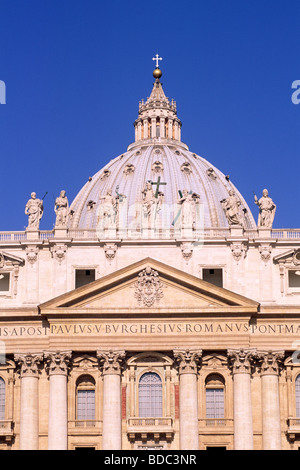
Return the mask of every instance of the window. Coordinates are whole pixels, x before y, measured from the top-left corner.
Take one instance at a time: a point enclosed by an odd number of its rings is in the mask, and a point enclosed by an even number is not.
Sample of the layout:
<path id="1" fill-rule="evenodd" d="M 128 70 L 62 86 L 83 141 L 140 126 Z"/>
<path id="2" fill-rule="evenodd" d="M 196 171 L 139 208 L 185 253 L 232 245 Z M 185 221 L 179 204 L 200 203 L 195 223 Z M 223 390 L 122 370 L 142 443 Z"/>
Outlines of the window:
<path id="1" fill-rule="evenodd" d="M 150 372 L 142 375 L 139 382 L 139 417 L 162 417 L 162 383 L 161 379 L 158 374 Z"/>
<path id="2" fill-rule="evenodd" d="M 75 276 L 75 288 L 78 288 L 83 286 L 91 282 L 95 281 L 95 269 L 76 269 Z"/>
<path id="3" fill-rule="evenodd" d="M 89 376 L 83 376 L 78 379 L 77 384 L 77 420 L 95 420 L 95 382 L 93 378 Z"/>
<path id="4" fill-rule="evenodd" d="M 206 418 L 215 420 L 216 419 L 224 419 L 224 381 L 222 377 L 217 375 L 210 375 L 206 380 Z"/>
<path id="5" fill-rule="evenodd" d="M 299 418 L 300 418 L 300 374 L 296 377 L 295 385 L 295 389 L 296 407 L 296 417 Z"/>
<path id="6" fill-rule="evenodd" d="M 219 287 L 223 287 L 223 270 L 221 269 L 210 268 L 208 269 L 203 269 L 202 276 L 203 280 L 212 284 Z"/>
<path id="7" fill-rule="evenodd" d="M 289 288 L 300 288 L 300 269 L 298 270 L 289 270 L 288 273 L 288 282 Z"/>
<path id="8" fill-rule="evenodd" d="M 5 384 L 4 380 L 0 377 L 0 421 L 6 420 L 5 419 Z"/>
<path id="9" fill-rule="evenodd" d="M 8 273 L 0 273 L 0 292 L 9 292 L 10 288 L 10 274 Z"/>

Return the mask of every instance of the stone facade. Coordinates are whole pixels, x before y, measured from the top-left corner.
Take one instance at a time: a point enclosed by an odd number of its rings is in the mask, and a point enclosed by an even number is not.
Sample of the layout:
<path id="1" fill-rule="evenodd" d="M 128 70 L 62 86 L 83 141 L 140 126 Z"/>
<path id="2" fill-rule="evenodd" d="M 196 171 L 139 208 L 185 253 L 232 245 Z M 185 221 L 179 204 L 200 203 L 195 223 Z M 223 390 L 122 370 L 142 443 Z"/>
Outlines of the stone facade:
<path id="1" fill-rule="evenodd" d="M 52 231 L 40 231 L 38 224 L 23 232 L 0 232 L 0 449 L 151 449 L 190 450 L 223 447 L 227 449 L 300 449 L 300 362 L 299 358 L 300 308 L 300 230 L 278 230 L 255 223 L 249 207 L 228 178 L 181 143 L 181 122 L 177 117 L 176 104 L 165 97 L 156 69 L 154 89 L 146 103 L 141 103 L 135 126 L 136 139 L 127 152 L 88 181 L 69 208 L 64 190 L 56 201 L 57 224 Z M 133 227 L 122 225 L 125 203 L 139 197 L 142 223 Z M 175 203 L 167 232 L 162 227 L 164 204 L 169 199 Z M 195 215 L 202 200 L 205 215 L 199 228 Z M 125 219 L 138 216 L 128 208 Z M 150 189 L 145 200 L 143 194 L 146 181 Z M 102 219 L 100 232 L 96 223 L 97 215 Z M 184 182 L 194 185 L 185 189 Z"/>

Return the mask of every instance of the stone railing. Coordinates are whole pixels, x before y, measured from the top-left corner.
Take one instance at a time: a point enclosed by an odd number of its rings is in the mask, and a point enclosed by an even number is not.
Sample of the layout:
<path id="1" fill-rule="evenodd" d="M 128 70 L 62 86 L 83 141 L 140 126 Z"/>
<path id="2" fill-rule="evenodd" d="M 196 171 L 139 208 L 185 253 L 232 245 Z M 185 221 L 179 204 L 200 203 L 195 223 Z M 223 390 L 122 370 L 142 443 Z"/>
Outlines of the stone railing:
<path id="1" fill-rule="evenodd" d="M 232 427 L 233 425 L 233 419 L 223 418 L 207 418 L 205 419 L 200 419 L 199 422 L 200 426 L 217 427 Z"/>
<path id="2" fill-rule="evenodd" d="M 296 430 L 300 431 L 300 418 L 295 418 L 289 417 L 288 420 L 288 426 L 289 430 L 293 430 L 298 429 Z"/>
<path id="3" fill-rule="evenodd" d="M 226 228 L 206 228 L 202 230 L 198 230 L 190 235 L 186 237 L 179 231 L 172 228 L 165 230 L 161 229 L 155 232 L 150 230 L 142 232 L 137 230 L 126 230 L 119 232 L 104 234 L 99 233 L 96 229 L 72 229 L 68 230 L 65 238 L 72 240 L 89 240 L 93 241 L 109 239 L 110 240 L 116 239 L 129 240 L 150 240 L 154 239 L 161 240 L 172 240 L 188 238 L 191 241 L 202 241 L 206 239 L 224 239 L 235 235 L 232 229 Z M 273 229 L 269 231 L 251 230 L 242 231 L 241 236 L 251 240 L 261 238 L 269 238 L 281 240 L 300 240 L 300 229 Z M 20 231 L 4 232 L 0 232 L 0 243 L 7 243 L 24 242 L 28 239 L 26 231 Z M 55 233 L 53 229 L 48 231 L 37 231 L 38 240 L 48 240 L 55 239 Z"/>
<path id="4" fill-rule="evenodd" d="M 138 429 L 136 428 L 149 429 L 149 426 L 150 427 L 157 430 L 161 428 L 171 429 L 173 425 L 173 421 L 172 418 L 168 417 L 157 418 L 155 417 L 148 417 L 146 418 L 128 418 L 127 425 L 128 423 L 128 428 Z"/>
<path id="5" fill-rule="evenodd" d="M 102 423 L 101 421 L 97 420 L 69 420 L 68 425 L 69 423 L 69 429 L 91 429 L 100 428 Z"/>

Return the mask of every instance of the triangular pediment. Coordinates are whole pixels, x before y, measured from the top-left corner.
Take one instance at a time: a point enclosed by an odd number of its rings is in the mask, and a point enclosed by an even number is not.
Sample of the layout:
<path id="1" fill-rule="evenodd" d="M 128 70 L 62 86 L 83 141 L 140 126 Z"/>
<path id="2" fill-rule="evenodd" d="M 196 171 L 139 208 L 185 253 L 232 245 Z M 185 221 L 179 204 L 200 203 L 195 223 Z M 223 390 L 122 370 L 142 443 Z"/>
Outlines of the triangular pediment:
<path id="1" fill-rule="evenodd" d="M 152 312 L 157 314 L 161 312 L 170 314 L 183 312 L 196 312 L 214 310 L 220 310 L 224 311 L 231 310 L 255 312 L 258 308 L 258 303 L 223 288 L 217 287 L 194 276 L 150 258 L 147 258 L 101 278 L 89 284 L 67 293 L 40 305 L 41 314 L 64 312 L 71 311 L 75 313 L 86 312 L 102 312 L 115 313 L 120 312 L 133 314 L 137 312 Z"/>
<path id="2" fill-rule="evenodd" d="M 21 265 L 25 263 L 25 260 L 22 258 L 4 251 L 0 251 L 0 268 L 11 265 Z"/>
<path id="3" fill-rule="evenodd" d="M 292 249 L 280 254 L 273 258 L 273 261 L 280 264 L 289 264 L 293 265 L 298 266 L 300 265 L 300 248 L 295 248 L 297 249 Z"/>

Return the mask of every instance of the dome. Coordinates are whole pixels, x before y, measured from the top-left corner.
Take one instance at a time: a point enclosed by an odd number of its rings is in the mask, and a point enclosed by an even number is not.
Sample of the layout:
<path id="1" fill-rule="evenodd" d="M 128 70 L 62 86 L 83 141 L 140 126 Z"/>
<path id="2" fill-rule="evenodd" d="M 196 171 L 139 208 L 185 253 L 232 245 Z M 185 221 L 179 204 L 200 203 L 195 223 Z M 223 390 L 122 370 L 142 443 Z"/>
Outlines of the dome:
<path id="1" fill-rule="evenodd" d="M 227 228 L 231 223 L 222 201 L 227 200 L 231 194 L 237 199 L 243 225 L 245 229 L 256 229 L 256 224 L 247 203 L 229 178 L 204 158 L 190 151 L 186 144 L 181 142 L 181 121 L 177 118 L 176 103 L 166 97 L 159 79 L 161 75 L 157 74 L 151 95 L 146 101 L 140 102 L 138 119 L 134 122 L 135 132 L 135 142 L 129 146 L 126 152 L 113 159 L 103 168 L 92 177 L 88 181 L 75 198 L 70 208 L 72 215 L 69 224 L 70 229 L 96 229 L 99 222 L 99 209 L 106 195 L 110 194 L 112 198 L 118 198 L 121 194 L 121 201 L 126 201 L 126 223 L 130 225 L 133 219 L 137 217 L 138 207 L 143 201 L 143 192 L 147 182 L 151 182 L 155 194 L 168 210 L 168 223 L 173 226 L 179 209 L 178 202 L 184 190 L 191 194 L 201 208 L 203 228 Z"/>

